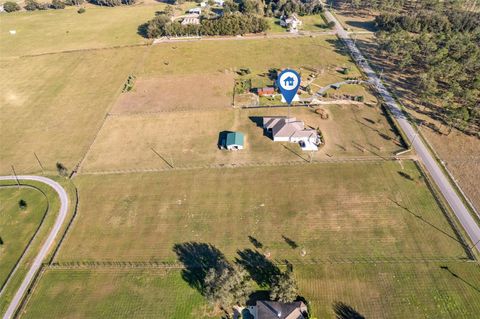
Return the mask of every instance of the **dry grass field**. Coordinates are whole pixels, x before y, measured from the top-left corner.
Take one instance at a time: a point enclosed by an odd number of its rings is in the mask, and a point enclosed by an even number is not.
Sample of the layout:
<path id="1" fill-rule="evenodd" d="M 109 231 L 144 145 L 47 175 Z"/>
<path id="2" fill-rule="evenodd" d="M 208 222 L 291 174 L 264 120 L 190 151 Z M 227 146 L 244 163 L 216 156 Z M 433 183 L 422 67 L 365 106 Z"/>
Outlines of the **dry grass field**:
<path id="1" fill-rule="evenodd" d="M 308 300 L 315 317 L 320 318 L 355 318 L 340 316 L 346 313 L 362 315 L 366 318 L 388 318 L 397 319 L 406 317 L 411 318 L 468 319 L 475 318 L 480 311 L 479 289 L 480 285 L 480 270 L 478 265 L 471 263 L 394 263 L 390 264 L 319 264 L 312 266 L 295 266 L 294 270 L 302 295 Z M 117 269 L 83 270 L 54 270 L 47 270 L 29 302 L 21 318 L 42 318 L 47 316 L 57 318 L 100 318 L 127 317 L 172 319 L 209 318 L 203 297 L 182 280 L 179 270 L 152 269 L 148 270 Z"/>
<path id="2" fill-rule="evenodd" d="M 125 6 L 113 8 L 94 6 L 88 6 L 85 13 L 77 14 L 78 7 L 68 7 L 63 10 L 51 10 L 5 14 L 0 15 L 0 22 L 2 29 L 0 36 L 0 50 L 2 58 L 63 51 L 70 50 L 82 50 L 117 46 L 143 44 L 149 42 L 138 33 L 137 29 L 139 25 L 154 17 L 156 11 L 160 11 L 166 6 L 162 2 L 155 5 L 145 6 Z M 10 35 L 8 30 L 16 30 L 16 35 Z"/>
<path id="3" fill-rule="evenodd" d="M 142 53 L 142 48 L 127 48 L 116 50 L 105 50 L 33 57 L 0 62 L 0 71 L 4 76 L 0 77 L 0 85 L 4 88 L 0 100 L 0 121 L 2 127 L 0 173 L 11 174 L 11 165 L 15 166 L 17 173 L 38 172 L 42 170 L 34 155 L 36 153 L 45 170 L 54 172 L 56 161 L 61 162 L 70 169 L 80 160 L 101 124 L 108 108 L 115 100 L 125 80 L 134 67 L 136 57 Z"/>
<path id="4" fill-rule="evenodd" d="M 253 72 L 264 72 L 272 67 L 309 65 L 315 67 L 332 67 L 338 65 L 347 65 L 358 72 L 348 56 L 340 54 L 339 42 L 333 36 L 326 37 L 270 40 L 214 41 L 163 44 L 152 47 L 121 48 L 56 54 L 0 61 L 0 69 L 5 76 L 0 79 L 0 84 L 6 89 L 0 100 L 0 120 L 2 124 L 2 136 L 0 172 L 11 173 L 11 165 L 15 166 L 18 173 L 42 172 L 42 167 L 47 171 L 55 171 L 55 162 L 61 162 L 70 169 L 80 162 L 103 123 L 105 115 L 116 102 L 125 81 L 130 74 L 135 74 L 139 80 L 160 77 L 170 80 L 171 75 L 187 75 L 194 78 L 202 74 L 216 74 L 220 77 L 226 76 L 224 71 L 249 66 Z M 205 96 L 213 95 L 212 100 L 198 101 L 206 105 L 211 101 L 227 101 L 230 83 L 223 83 L 226 91 L 217 90 L 215 85 Z M 177 107 L 174 103 L 184 99 L 173 94 L 166 101 L 170 110 Z M 139 103 L 139 108 L 156 109 L 159 104 Z M 190 96 L 183 105 L 192 105 L 193 101 Z M 123 145 L 111 144 L 114 149 Z M 39 157 L 41 165 L 36 161 L 35 154 Z M 131 130 L 128 126 L 121 130 Z M 198 92 L 196 86 L 192 92 Z M 275 53 L 263 54 L 270 51 Z"/>
<path id="5" fill-rule="evenodd" d="M 272 258 L 284 258 L 301 263 L 319 259 L 356 258 L 410 258 L 465 257 L 465 253 L 456 236 L 413 163 L 409 161 L 401 163 L 380 161 L 369 163 L 315 164 L 221 169 L 199 169 L 145 174 L 83 175 L 76 179 L 81 201 L 77 219 L 59 254 L 59 261 L 146 261 L 150 260 L 175 261 L 175 255 L 172 251 L 173 244 L 191 241 L 212 243 L 231 258 L 239 250 L 249 245 L 248 235 L 257 238 L 271 252 Z M 292 249 L 282 236 L 290 238 L 307 251 L 306 257 L 300 257 L 300 248 Z"/>
<path id="6" fill-rule="evenodd" d="M 263 129 L 258 124 L 263 116 L 282 115 L 296 116 L 309 126 L 321 129 L 326 139 L 326 146 L 312 156 L 314 160 L 349 157 L 375 157 L 390 156 L 402 149 L 395 134 L 386 119 L 381 113 L 378 107 L 369 106 L 345 105 L 324 107 L 331 117 L 327 120 L 323 120 L 310 108 L 293 108 L 289 111 L 285 108 L 249 109 L 233 109 L 172 112 L 128 116 L 122 115 L 108 117 L 105 124 L 86 157 L 81 172 L 89 172 L 123 170 L 167 169 L 172 166 L 179 168 L 218 165 L 235 165 L 289 161 L 304 162 L 310 160 L 310 154 L 303 152 L 297 144 L 283 143 L 275 143 L 263 133 Z M 238 152 L 228 152 L 218 149 L 219 133 L 223 131 L 238 131 L 245 133 L 246 139 L 245 149 Z"/>
<path id="7" fill-rule="evenodd" d="M 129 92 L 121 94 L 114 106 L 111 113 L 115 114 L 155 112 L 178 111 L 193 111 L 207 109 L 219 109 L 230 107 L 232 103 L 232 93 L 234 78 L 232 73 L 223 74 L 218 73 L 214 74 L 199 74 L 180 76 L 171 76 L 155 78 L 142 78 L 135 81 L 134 89 Z"/>
<path id="8" fill-rule="evenodd" d="M 320 36 L 316 37 L 289 38 L 285 39 L 264 39 L 229 41 L 205 41 L 165 43 L 151 47 L 151 53 L 146 60 L 142 70 L 143 76 L 161 76 L 177 74 L 209 74 L 247 67 L 251 69 L 253 73 L 266 72 L 270 68 L 298 68 L 302 66 L 312 67 L 321 69 L 331 66 L 342 66 L 351 67 L 352 71 L 350 76 L 359 76 L 360 74 L 341 42 L 334 36 Z"/>
<path id="9" fill-rule="evenodd" d="M 342 0 L 333 0 L 334 6 L 333 5 L 335 15 L 345 29 L 349 31 L 358 32 L 358 31 L 362 32 L 367 31 L 375 32 L 376 28 L 374 22 L 375 17 L 375 13 L 367 10 L 350 8 L 346 3 L 348 1 Z"/>

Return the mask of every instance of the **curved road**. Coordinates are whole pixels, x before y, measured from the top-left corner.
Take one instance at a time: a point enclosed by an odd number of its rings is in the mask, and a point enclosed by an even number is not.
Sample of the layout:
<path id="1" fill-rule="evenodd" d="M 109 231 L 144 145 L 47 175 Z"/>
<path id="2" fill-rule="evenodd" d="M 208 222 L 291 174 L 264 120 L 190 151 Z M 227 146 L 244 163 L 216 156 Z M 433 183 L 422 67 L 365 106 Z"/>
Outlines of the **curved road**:
<path id="1" fill-rule="evenodd" d="M 44 260 L 54 243 L 56 236 L 58 235 L 67 215 L 69 202 L 67 193 L 60 184 L 46 177 L 24 175 L 26 176 L 18 176 L 18 180 L 24 180 L 41 182 L 49 186 L 55 190 L 59 197 L 60 201 L 60 209 L 54 225 L 48 236 L 34 260 L 18 290 L 15 294 L 2 319 L 8 319 L 13 318 L 16 310 L 20 304 L 35 275 L 39 270 Z M 16 180 L 15 176 L 0 176 L 0 181 L 9 180 Z"/>
<path id="2" fill-rule="evenodd" d="M 343 28 L 341 24 L 330 11 L 325 10 L 325 16 L 327 20 L 335 22 L 335 28 L 337 35 L 346 45 L 350 51 L 352 56 L 356 63 L 360 66 L 379 93 L 394 116 L 420 158 L 431 176 L 468 235 L 477 251 L 480 251 L 480 228 L 449 181 L 445 174 L 431 154 L 429 150 L 421 138 L 416 138 L 419 133 L 415 129 L 411 124 L 391 94 L 383 84 L 381 80 L 370 66 L 365 58 L 354 42 L 350 37 L 348 32 Z M 325 9 L 327 6 L 322 3 Z"/>

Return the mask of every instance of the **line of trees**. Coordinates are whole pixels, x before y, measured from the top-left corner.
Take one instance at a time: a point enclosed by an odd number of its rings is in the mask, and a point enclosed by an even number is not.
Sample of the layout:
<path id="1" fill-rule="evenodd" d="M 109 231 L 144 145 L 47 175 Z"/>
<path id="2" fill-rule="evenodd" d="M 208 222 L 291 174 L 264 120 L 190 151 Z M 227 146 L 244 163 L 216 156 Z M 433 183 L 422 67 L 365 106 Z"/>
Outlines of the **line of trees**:
<path id="1" fill-rule="evenodd" d="M 210 36 L 219 35 L 241 35 L 249 33 L 257 33 L 266 31 L 269 27 L 267 21 L 262 17 L 249 14 L 245 15 L 237 13 L 227 14 L 217 19 L 203 19 L 199 25 L 189 24 L 191 25 L 183 25 L 177 21 L 171 21 L 170 17 L 165 14 L 161 14 L 151 20 L 145 25 L 140 27 L 144 30 L 146 36 L 150 38 L 165 36 L 171 37 L 176 36 L 206 35 Z"/>
<path id="2" fill-rule="evenodd" d="M 419 0 L 415 1 L 401 1 L 401 5 L 396 5 L 376 17 L 375 22 L 379 30 L 377 37 L 381 48 L 390 58 L 395 60 L 398 66 L 415 75 L 418 84 L 411 89 L 434 111 L 434 116 L 444 121 L 450 128 L 454 127 L 468 133 L 480 134 L 480 13 L 472 5 L 473 1 L 454 1 Z M 382 3 L 386 6 L 390 2 L 386 0 L 376 0 L 375 4 Z"/>
<path id="3" fill-rule="evenodd" d="M 39 2 L 35 0 L 26 0 L 25 2 L 24 9 L 28 11 L 42 10 L 55 9 L 63 9 L 67 6 L 77 6 L 83 4 L 85 0 L 54 0 L 50 3 L 44 2 Z M 136 3 L 136 0 L 88 0 L 88 2 L 101 6 L 107 6 L 111 7 L 123 5 L 132 5 Z M 12 12 L 19 11 L 21 8 L 19 4 L 13 1 L 8 1 L 4 3 L 4 9 L 7 13 Z"/>
<path id="4" fill-rule="evenodd" d="M 253 14 L 271 17 L 273 16 L 278 17 L 284 15 L 288 16 L 295 13 L 302 15 L 316 14 L 322 12 L 323 8 L 318 0 L 241 0 L 227 0 L 224 4 L 224 13 L 240 12 L 244 14 Z"/>

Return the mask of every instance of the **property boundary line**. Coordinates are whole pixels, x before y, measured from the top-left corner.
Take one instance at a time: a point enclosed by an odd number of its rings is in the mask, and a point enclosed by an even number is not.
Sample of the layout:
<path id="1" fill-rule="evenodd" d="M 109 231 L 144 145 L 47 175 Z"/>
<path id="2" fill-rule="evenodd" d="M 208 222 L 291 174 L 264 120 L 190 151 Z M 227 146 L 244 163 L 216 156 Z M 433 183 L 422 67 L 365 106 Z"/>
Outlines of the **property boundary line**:
<path id="1" fill-rule="evenodd" d="M 44 264 L 42 264 L 39 269 L 35 274 L 35 275 L 30 284 L 28 289 L 22 299 L 19 305 L 15 311 L 12 318 L 19 318 L 21 313 L 23 312 L 27 304 L 30 300 L 33 294 L 33 293 L 37 287 L 39 282 L 46 270 L 46 268 Z"/>
<path id="2" fill-rule="evenodd" d="M 323 164 L 346 163 L 353 163 L 358 162 L 375 164 L 379 164 L 386 161 L 409 160 L 413 160 L 407 156 L 389 156 L 385 157 L 371 156 L 366 156 L 362 158 L 334 158 L 318 160 L 314 160 L 311 162 L 302 160 L 271 162 L 236 163 L 222 164 L 192 165 L 187 165 L 164 168 L 139 168 L 96 171 L 88 171 L 83 170 L 79 175 L 97 175 L 120 174 L 137 173 L 160 172 L 187 170 L 216 169 L 231 168 L 229 169 L 252 167 L 281 166 L 306 165 L 311 164 Z"/>
<path id="3" fill-rule="evenodd" d="M 424 178 L 427 186 L 441 210 L 455 234 L 459 242 L 470 260 L 477 261 L 477 258 L 461 231 L 458 227 L 454 219 L 455 217 L 450 214 L 450 210 L 444 201 L 442 196 L 437 190 L 435 185 L 430 178 L 430 177 L 419 161 L 415 160 L 414 162 L 420 172 Z"/>
<path id="4" fill-rule="evenodd" d="M 475 261 L 467 258 L 459 257 L 411 257 L 405 256 L 403 257 L 368 257 L 346 258 L 339 257 L 337 258 L 323 258 L 288 259 L 288 264 L 299 265 L 334 264 L 376 264 L 380 263 L 387 264 L 412 263 L 432 263 L 447 262 L 470 263 Z M 178 262 L 144 261 L 71 261 L 69 262 L 55 262 L 48 264 L 44 264 L 44 269 L 61 270 L 94 269 L 185 269 L 184 263 Z M 286 259 L 271 259 L 270 261 L 278 265 L 287 265 Z M 193 264 L 188 267 L 202 267 L 201 263 L 197 265 Z"/>
<path id="5" fill-rule="evenodd" d="M 56 258 L 61 247 L 67 235 L 70 231 L 72 225 L 74 221 L 78 211 L 79 201 L 78 190 L 76 186 L 74 184 L 75 192 L 75 203 L 73 213 L 71 218 L 65 229 L 64 233 L 63 234 L 59 240 L 47 264 L 51 264 L 55 258 Z"/>

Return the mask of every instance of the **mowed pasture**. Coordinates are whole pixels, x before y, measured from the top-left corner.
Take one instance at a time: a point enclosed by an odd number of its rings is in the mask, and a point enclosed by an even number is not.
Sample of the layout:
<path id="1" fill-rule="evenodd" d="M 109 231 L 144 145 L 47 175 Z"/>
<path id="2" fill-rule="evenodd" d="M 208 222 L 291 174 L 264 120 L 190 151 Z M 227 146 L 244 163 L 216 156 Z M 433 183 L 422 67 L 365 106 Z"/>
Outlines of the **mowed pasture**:
<path id="1" fill-rule="evenodd" d="M 230 41 L 206 41 L 178 43 L 167 43 L 151 47 L 122 48 L 74 52 L 4 60 L 0 61 L 0 70 L 5 76 L 0 79 L 0 84 L 6 89 L 0 100 L 0 121 L 2 125 L 2 135 L 0 173 L 11 173 L 11 165 L 15 166 L 18 173 L 29 173 L 43 171 L 54 171 L 56 162 L 62 162 L 68 169 L 72 169 L 81 161 L 102 125 L 107 112 L 111 111 L 119 96 L 127 77 L 132 74 L 139 79 L 145 79 L 178 75 L 198 76 L 204 74 L 223 76 L 230 71 L 249 66 L 253 72 L 264 72 L 272 67 L 298 67 L 304 65 L 319 67 L 348 66 L 352 68 L 352 75 L 358 72 L 348 55 L 342 55 L 339 41 L 331 36 L 320 37 L 289 39 L 266 39 Z M 206 105 L 217 96 L 219 100 L 226 102 L 230 83 L 226 83 L 222 90 L 207 90 L 199 96 L 211 96 L 207 99 L 199 98 L 199 105 Z M 174 109 L 176 101 L 184 101 L 181 95 L 188 94 L 188 90 L 176 96 L 171 96 L 169 109 Z M 147 109 L 156 107 L 145 103 L 138 103 Z M 113 144 L 107 146 L 115 149 L 121 145 Z"/>
<path id="2" fill-rule="evenodd" d="M 273 259 L 286 259 L 300 263 L 323 260 L 370 258 L 464 258 L 465 253 L 455 233 L 430 192 L 413 162 L 378 162 L 367 163 L 315 164 L 219 169 L 180 170 L 145 174 L 81 175 L 76 180 L 81 200 L 76 220 L 58 256 L 58 261 L 175 261 L 176 257 L 172 250 L 174 244 L 192 241 L 212 243 L 229 257 L 235 257 L 237 250 L 250 246 L 248 235 L 263 243 Z M 285 238 L 293 239 L 297 247 L 292 247 Z M 302 257 L 301 246 L 307 253 Z"/>
<path id="3" fill-rule="evenodd" d="M 8 276 L 20 258 L 31 239 L 40 225 L 43 218 L 47 211 L 48 203 L 44 195 L 38 190 L 30 188 L 17 188 L 15 185 L 10 187 L 0 187 L 0 288 L 4 285 Z M 23 209 L 19 207 L 19 202 L 22 198 L 27 203 L 27 207 Z"/>
<path id="4" fill-rule="evenodd" d="M 162 169 L 227 165 L 245 165 L 263 163 L 290 162 L 308 162 L 311 155 L 313 160 L 350 157 L 381 157 L 390 156 L 403 148 L 389 123 L 378 107 L 361 105 L 332 105 L 323 107 L 329 114 L 329 119 L 324 120 L 311 109 L 302 107 L 254 109 L 234 109 L 222 107 L 197 111 L 165 112 L 154 114 L 141 114 L 129 116 L 121 115 L 108 117 L 105 123 L 85 159 L 81 171 L 87 172 L 130 170 Z M 304 153 L 297 144 L 273 142 L 270 137 L 265 135 L 261 125 L 263 116 L 294 116 L 312 128 L 320 128 L 325 138 L 326 143 L 324 148 L 314 154 Z M 219 134 L 224 131 L 239 131 L 245 133 L 245 149 L 236 153 L 218 149 Z"/>
<path id="5" fill-rule="evenodd" d="M 0 171 L 3 174 L 11 174 L 11 165 L 15 166 L 17 173 L 41 172 L 43 168 L 48 171 L 54 171 L 56 162 L 61 162 L 71 170 L 82 157 L 102 123 L 106 113 L 115 100 L 128 76 L 133 70 L 137 59 L 143 52 L 142 48 L 125 48 L 116 50 L 102 50 L 64 54 L 47 55 L 0 62 L 0 69 L 3 75 L 0 79 L 0 84 L 3 88 L 3 93 L 0 97 L 0 122 L 2 127 Z M 35 157 L 36 153 L 39 163 Z"/>
<path id="6" fill-rule="evenodd" d="M 223 73 L 227 70 L 237 70 L 241 68 L 250 68 L 252 73 L 265 73 L 271 68 L 299 68 L 303 66 L 320 69 L 331 67 L 351 67 L 350 77 L 361 76 L 359 71 L 349 56 L 348 51 L 338 39 L 332 35 L 324 36 L 276 39 L 251 39 L 202 41 L 164 43 L 150 47 L 151 51 L 143 66 L 142 75 L 153 77 L 157 75 L 190 74 L 209 74 L 217 72 Z M 342 75 L 338 74 L 338 79 L 342 80 Z"/>
<path id="7" fill-rule="evenodd" d="M 36 189 L 26 188 L 18 189 L 15 179 L 10 181 L 0 181 L 1 186 L 11 186 L 15 188 L 0 188 L 0 235 L 4 242 L 3 249 L 0 245 L 1 254 L 0 255 L 0 265 L 2 280 L 11 269 L 22 253 L 35 232 L 36 233 L 15 272 L 10 278 L 8 284 L 5 286 L 0 299 L 0 314 L 4 313 L 17 290 L 21 284 L 40 248 L 48 234 L 51 230 L 55 221 L 60 204 L 58 197 L 54 190 L 42 183 L 38 182 L 20 180 L 21 184 L 30 186 Z M 74 190 L 71 183 L 62 178 L 51 177 L 61 184 L 69 194 L 69 200 L 71 204 L 75 201 L 74 194 Z M 21 197 L 27 201 L 27 211 L 19 211 L 18 201 Z M 70 218 L 74 208 L 70 206 L 67 218 Z M 12 212 L 17 219 L 10 218 Z M 14 190 L 13 194 L 4 192 Z M 65 229 L 66 225 L 63 225 L 61 232 Z M 54 252 L 52 250 L 47 258 Z M 32 190 L 32 196 L 28 196 Z M 46 212 L 47 208 L 48 201 L 48 212 Z"/>
<path id="8" fill-rule="evenodd" d="M 189 111 L 193 111 L 212 108 L 213 109 L 218 109 L 230 107 L 232 102 L 234 75 L 231 72 L 224 74 L 217 73 L 213 74 L 201 74 L 178 76 L 171 76 L 155 78 L 141 78 L 136 80 L 133 90 L 120 95 L 111 113 L 116 114 L 159 112 L 173 111 L 178 110 Z"/>
<path id="9" fill-rule="evenodd" d="M 114 270 L 109 269 L 96 271 L 82 270 L 47 270 L 27 307 L 26 311 L 22 314 L 21 318 L 43 318 L 47 316 L 55 318 L 163 318 L 168 319 L 206 318 L 206 301 L 196 290 L 192 289 L 182 279 L 179 270 L 170 271 L 161 269 L 151 270 Z"/>
<path id="10" fill-rule="evenodd" d="M 473 263 L 394 263 L 390 264 L 320 264 L 309 266 L 294 266 L 294 273 L 300 288 L 300 294 L 309 301 L 312 314 L 319 318 L 358 318 L 339 316 L 346 313 L 360 315 L 366 318 L 405 318 L 405 313 L 410 318 L 438 318 L 467 319 L 474 318 L 480 311 L 480 299 L 478 290 L 480 285 L 480 270 L 478 265 Z M 129 269 L 107 269 L 87 270 L 69 269 L 63 270 L 52 269 L 46 271 L 26 306 L 21 318 L 41 318 L 49 316 L 57 318 L 98 318 L 129 317 L 177 319 L 200 318 L 210 318 L 205 299 L 182 279 L 180 270 L 145 269 L 141 270 Z"/>
<path id="11" fill-rule="evenodd" d="M 147 39 L 143 38 L 138 32 L 138 27 L 150 19 L 154 17 L 156 11 L 162 11 L 166 4 L 160 3 L 156 5 L 144 6 L 126 6 L 113 8 L 94 6 L 88 6 L 85 13 L 77 14 L 78 7 L 68 7 L 63 10 L 52 10 L 4 14 L 0 16 L 0 22 L 2 26 L 2 32 L 0 36 L 0 51 L 3 58 L 8 57 L 40 54 L 73 50 L 80 50 L 149 43 Z M 7 30 L 16 30 L 16 35 L 11 35 Z"/>

